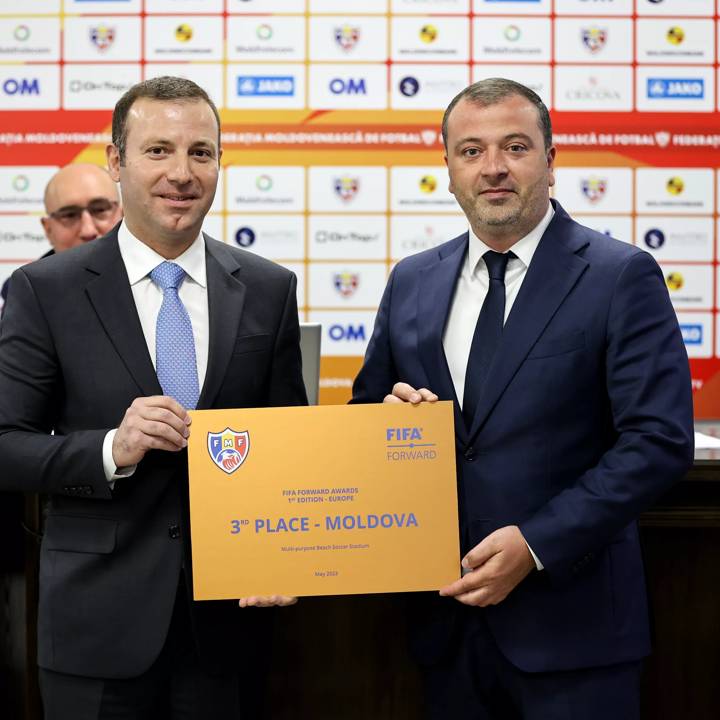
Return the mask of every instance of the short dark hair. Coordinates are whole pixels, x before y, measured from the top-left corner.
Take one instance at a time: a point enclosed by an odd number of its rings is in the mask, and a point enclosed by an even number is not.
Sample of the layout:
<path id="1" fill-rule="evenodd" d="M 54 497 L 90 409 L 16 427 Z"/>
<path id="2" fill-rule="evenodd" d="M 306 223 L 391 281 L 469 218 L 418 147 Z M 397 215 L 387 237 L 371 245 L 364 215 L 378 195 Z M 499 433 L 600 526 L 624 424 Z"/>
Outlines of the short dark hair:
<path id="1" fill-rule="evenodd" d="M 531 89 L 517 82 L 504 78 L 488 78 L 474 83 L 467 87 L 454 97 L 445 111 L 442 122 L 442 134 L 444 145 L 447 150 L 448 130 L 448 119 L 453 108 L 463 99 L 480 107 L 487 107 L 498 103 L 509 97 L 518 95 L 528 100 L 536 109 L 538 113 L 538 124 L 543 136 L 545 151 L 552 146 L 552 128 L 550 116 L 548 109 L 540 97 Z"/>
<path id="2" fill-rule="evenodd" d="M 112 118 L 112 142 L 118 150 L 120 162 L 124 163 L 127 137 L 127 117 L 130 109 L 136 100 L 140 98 L 147 98 L 155 100 L 191 101 L 198 100 L 206 102 L 213 112 L 218 126 L 218 147 L 220 147 L 220 118 L 217 108 L 205 90 L 191 80 L 172 76 L 162 76 L 155 78 L 149 79 L 134 85 L 124 93 L 115 106 Z"/>

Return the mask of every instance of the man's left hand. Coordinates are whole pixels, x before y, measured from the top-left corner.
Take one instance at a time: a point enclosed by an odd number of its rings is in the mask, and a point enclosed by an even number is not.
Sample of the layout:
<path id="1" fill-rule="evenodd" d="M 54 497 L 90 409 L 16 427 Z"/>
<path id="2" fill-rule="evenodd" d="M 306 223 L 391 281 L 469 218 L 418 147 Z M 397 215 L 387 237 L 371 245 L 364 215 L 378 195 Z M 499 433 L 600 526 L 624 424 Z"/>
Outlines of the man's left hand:
<path id="1" fill-rule="evenodd" d="M 439 594 L 453 597 L 463 604 L 483 607 L 500 603 L 536 566 L 523 535 L 517 526 L 507 526 L 497 530 L 486 537 L 463 558 L 462 566 L 468 570 L 461 579 L 441 589 Z"/>

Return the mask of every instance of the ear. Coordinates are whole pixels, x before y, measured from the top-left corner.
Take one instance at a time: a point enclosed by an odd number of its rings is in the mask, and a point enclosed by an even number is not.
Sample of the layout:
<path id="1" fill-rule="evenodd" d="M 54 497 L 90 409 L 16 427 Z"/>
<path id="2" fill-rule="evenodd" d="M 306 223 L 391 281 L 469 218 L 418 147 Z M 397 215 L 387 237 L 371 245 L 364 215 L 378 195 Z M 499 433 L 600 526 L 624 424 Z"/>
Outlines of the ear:
<path id="1" fill-rule="evenodd" d="M 554 171 L 554 166 L 556 155 L 556 148 L 553 144 L 547 152 L 548 178 L 548 186 L 550 187 L 554 186 L 555 182 Z"/>
<path id="2" fill-rule="evenodd" d="M 44 231 L 47 238 L 50 240 L 51 232 L 50 217 L 42 217 L 40 220 Z"/>
<path id="3" fill-rule="evenodd" d="M 108 144 L 106 147 L 106 156 L 109 173 L 114 182 L 119 182 L 120 178 L 120 156 L 117 147 L 113 144 Z"/>

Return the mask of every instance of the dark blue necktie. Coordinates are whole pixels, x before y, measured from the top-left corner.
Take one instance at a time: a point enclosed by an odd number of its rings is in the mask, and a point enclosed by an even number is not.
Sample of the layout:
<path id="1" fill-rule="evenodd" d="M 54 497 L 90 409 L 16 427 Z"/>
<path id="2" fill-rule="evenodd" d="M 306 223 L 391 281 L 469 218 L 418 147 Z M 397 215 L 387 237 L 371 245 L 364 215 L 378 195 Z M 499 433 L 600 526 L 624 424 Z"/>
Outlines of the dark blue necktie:
<path id="1" fill-rule="evenodd" d="M 191 322 L 186 309 L 179 297 L 178 290 L 185 277 L 185 271 L 178 265 L 171 262 L 163 262 L 151 271 L 150 276 L 152 280 L 163 292 L 163 301 L 157 318 L 156 333 L 156 370 L 158 379 L 165 395 L 173 397 L 186 409 L 194 409 L 198 403 L 199 389 L 194 339 Z"/>
<path id="2" fill-rule="evenodd" d="M 511 252 L 503 254 L 488 250 L 482 256 L 489 272 L 489 285 L 487 294 L 479 314 L 471 346 L 466 370 L 463 401 L 463 414 L 467 427 L 471 426 L 491 363 L 502 338 L 506 296 L 504 279 L 508 260 L 515 255 Z"/>

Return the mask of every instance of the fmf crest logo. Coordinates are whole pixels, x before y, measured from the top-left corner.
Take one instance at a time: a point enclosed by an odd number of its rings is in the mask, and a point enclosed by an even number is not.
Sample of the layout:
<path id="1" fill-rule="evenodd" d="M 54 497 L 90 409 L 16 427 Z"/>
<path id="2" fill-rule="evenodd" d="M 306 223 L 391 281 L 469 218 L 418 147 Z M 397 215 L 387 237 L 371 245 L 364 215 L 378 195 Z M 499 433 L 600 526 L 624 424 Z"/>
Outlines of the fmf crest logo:
<path id="1" fill-rule="evenodd" d="M 334 31 L 336 43 L 346 52 L 355 47 L 360 37 L 360 30 L 358 27 L 354 27 L 347 25 L 342 25 L 344 26 L 336 27 Z"/>
<path id="2" fill-rule="evenodd" d="M 607 39 L 607 30 L 595 27 L 582 29 L 581 34 L 583 43 L 590 52 L 594 54 L 600 51 L 605 46 Z"/>
<path id="3" fill-rule="evenodd" d="M 351 297 L 355 292 L 359 284 L 359 277 L 357 273 L 345 272 L 335 273 L 333 280 L 336 290 L 344 297 Z"/>
<path id="4" fill-rule="evenodd" d="M 334 179 L 334 189 L 336 193 L 342 201 L 347 202 L 351 201 L 357 194 L 359 190 L 359 179 L 354 177 L 345 176 Z"/>
<path id="5" fill-rule="evenodd" d="M 100 51 L 105 51 L 111 47 L 115 39 L 115 29 L 105 25 L 100 25 L 95 27 L 90 28 L 90 39 Z"/>
<path id="6" fill-rule="evenodd" d="M 582 192 L 589 201 L 594 204 L 600 201 L 605 195 L 607 188 L 607 183 L 605 179 L 593 177 L 582 180 L 581 185 Z"/>
<path id="7" fill-rule="evenodd" d="M 249 431 L 240 432 L 227 428 L 219 433 L 208 432 L 208 451 L 215 465 L 226 473 L 231 474 L 241 466 L 248 456 L 249 450 Z"/>

